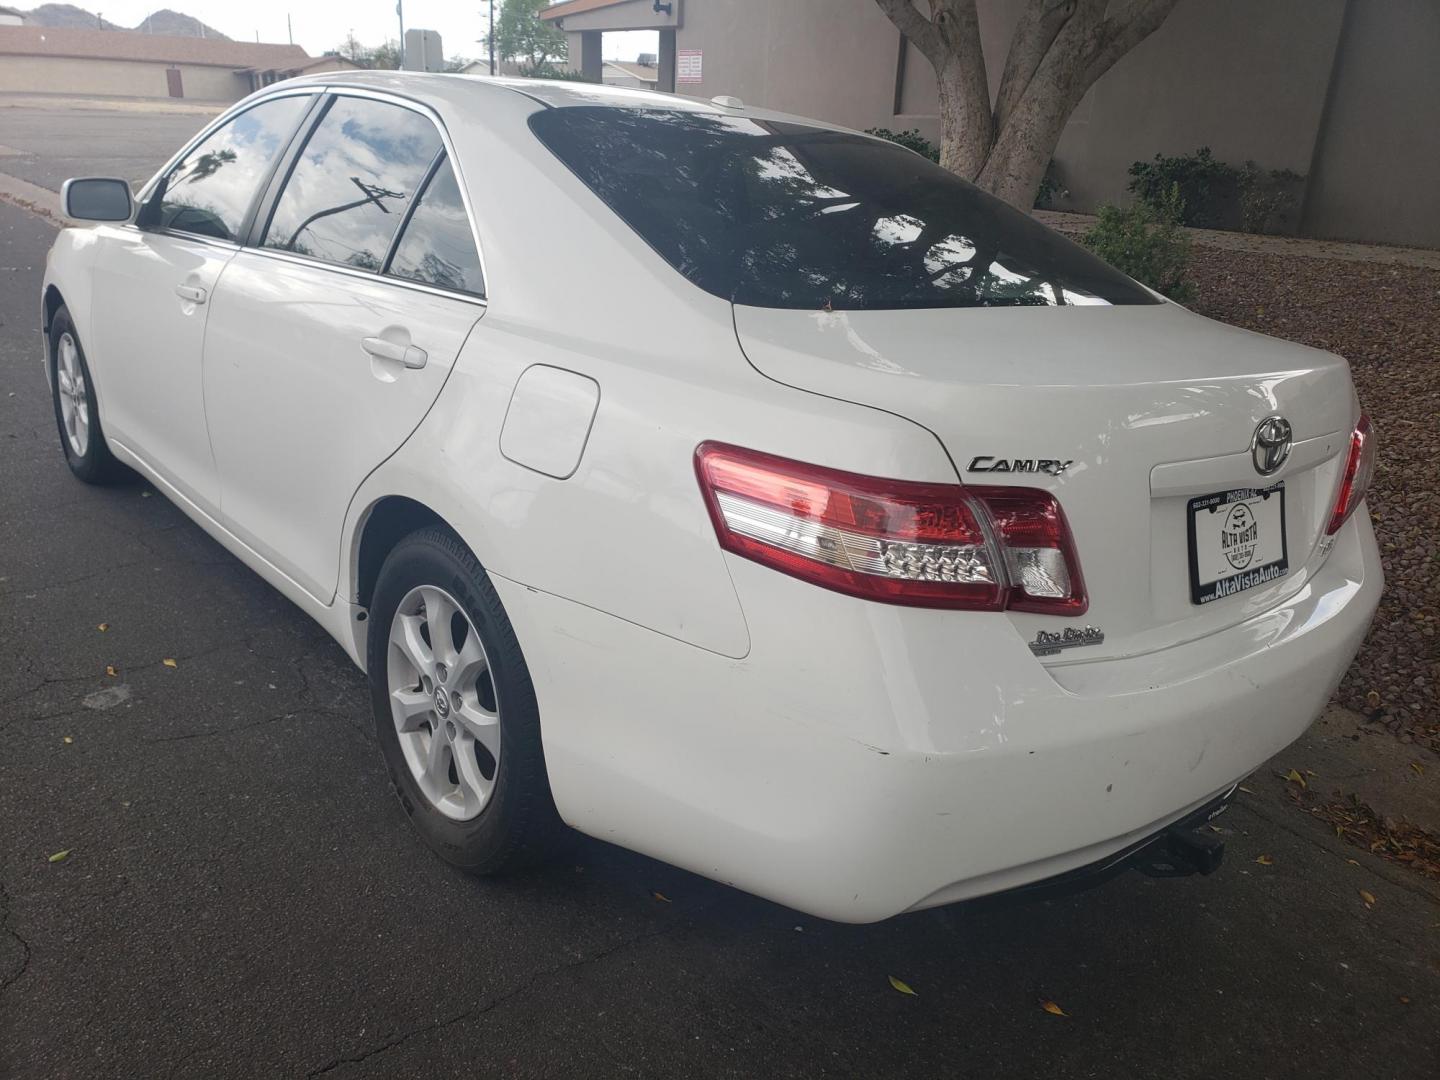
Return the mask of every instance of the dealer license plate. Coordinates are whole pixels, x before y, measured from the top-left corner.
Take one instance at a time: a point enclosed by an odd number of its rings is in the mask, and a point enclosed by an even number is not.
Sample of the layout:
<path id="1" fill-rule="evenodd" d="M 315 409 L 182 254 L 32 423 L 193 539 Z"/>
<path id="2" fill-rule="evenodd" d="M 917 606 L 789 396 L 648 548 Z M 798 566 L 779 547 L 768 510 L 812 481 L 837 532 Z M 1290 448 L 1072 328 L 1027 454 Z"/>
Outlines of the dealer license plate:
<path id="1" fill-rule="evenodd" d="M 1284 482 L 1263 489 L 1243 488 L 1192 498 L 1188 504 L 1189 573 L 1192 603 L 1201 605 L 1268 583 L 1288 573 L 1284 500 Z"/>

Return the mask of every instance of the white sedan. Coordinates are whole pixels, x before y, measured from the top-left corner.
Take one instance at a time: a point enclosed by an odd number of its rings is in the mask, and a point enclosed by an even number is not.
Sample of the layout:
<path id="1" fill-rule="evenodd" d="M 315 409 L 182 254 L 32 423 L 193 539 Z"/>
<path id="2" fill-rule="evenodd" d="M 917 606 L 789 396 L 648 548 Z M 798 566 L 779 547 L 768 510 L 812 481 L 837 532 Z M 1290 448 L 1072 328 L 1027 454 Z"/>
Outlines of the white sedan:
<path id="1" fill-rule="evenodd" d="M 544 853 L 565 824 L 806 911 L 852 923 L 1132 864 L 1160 874 L 1212 869 L 1220 852 L 1195 826 L 1222 808 L 1240 779 L 1306 729 L 1355 655 L 1382 590 L 1378 550 L 1363 502 L 1376 450 L 1342 358 L 1207 321 L 1153 294 L 1054 233 L 905 149 L 860 134 L 739 105 L 568 83 L 353 71 L 281 82 L 239 103 L 204 130 L 134 196 L 121 180 L 69 181 L 66 212 L 89 224 L 58 235 L 43 283 L 46 359 L 64 455 L 88 483 L 134 469 L 331 633 L 369 678 L 381 751 L 403 810 L 440 856 L 471 872 L 499 872 Z"/>

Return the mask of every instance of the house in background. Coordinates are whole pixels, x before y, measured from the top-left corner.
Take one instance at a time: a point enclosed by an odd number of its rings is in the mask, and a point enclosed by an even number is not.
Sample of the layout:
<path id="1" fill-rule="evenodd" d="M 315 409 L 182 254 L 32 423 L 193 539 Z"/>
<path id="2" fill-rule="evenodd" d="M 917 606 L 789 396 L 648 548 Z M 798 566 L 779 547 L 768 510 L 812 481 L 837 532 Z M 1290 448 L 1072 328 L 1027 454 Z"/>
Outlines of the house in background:
<path id="1" fill-rule="evenodd" d="M 26 23 L 24 13 L 16 9 L 8 7 L 0 6 L 0 26 L 22 26 Z"/>
<path id="2" fill-rule="evenodd" d="M 254 90 L 303 73 L 337 70 L 358 66 L 338 56 L 310 57 L 301 46 L 147 34 L 117 30 L 0 25 L 0 92 L 10 92 L 193 99 L 220 102 L 236 101 Z"/>
<path id="3" fill-rule="evenodd" d="M 1237 165 L 1253 159 L 1262 169 L 1289 169 L 1305 176 L 1297 225 L 1301 235 L 1440 247 L 1440 217 L 1430 193 L 1440 169 L 1440 2 L 1421 0 L 1182 0 L 1164 24 L 1098 81 L 1074 111 L 1054 154 L 1061 181 L 1070 193 L 1065 209 L 1092 210 L 1101 203 L 1125 201 L 1130 163 L 1211 147 L 1216 158 Z M 540 15 L 566 32 L 571 66 L 597 83 L 604 77 L 602 34 L 613 31 L 658 31 L 657 89 L 707 98 L 726 93 L 750 103 L 857 128 L 917 129 L 932 141 L 939 138 L 938 95 L 933 70 L 871 0 L 560 0 Z M 979 0 L 979 23 L 992 95 L 998 87 L 1011 37 L 1024 6 L 1014 0 Z"/>
<path id="4" fill-rule="evenodd" d="M 655 90 L 659 75 L 657 57 L 653 54 L 640 54 L 636 62 L 625 62 L 612 60 L 604 62 L 601 81 L 606 85 Z"/>
<path id="5" fill-rule="evenodd" d="M 459 69 L 459 74 L 487 76 L 491 75 L 489 60 L 485 58 L 469 62 Z M 495 75 L 501 77 L 518 77 L 522 74 L 521 65 L 518 61 L 510 60 L 501 60 L 497 58 Z"/>

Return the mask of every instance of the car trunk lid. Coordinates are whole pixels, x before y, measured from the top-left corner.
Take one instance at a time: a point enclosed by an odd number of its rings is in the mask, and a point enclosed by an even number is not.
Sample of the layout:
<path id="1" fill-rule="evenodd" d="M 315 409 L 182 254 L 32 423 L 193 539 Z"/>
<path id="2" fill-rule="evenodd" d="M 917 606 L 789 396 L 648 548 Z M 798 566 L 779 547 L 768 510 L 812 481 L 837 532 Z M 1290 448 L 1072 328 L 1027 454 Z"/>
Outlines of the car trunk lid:
<path id="1" fill-rule="evenodd" d="M 1143 654 L 1223 629 L 1275 604 L 1302 587 L 1325 553 L 1324 534 L 1357 409 L 1346 363 L 1336 356 L 1218 324 L 1166 303 L 1153 306 L 1083 306 L 833 312 L 735 306 L 736 333 L 746 357 L 762 374 L 790 386 L 894 412 L 930 429 L 943 444 L 964 483 L 1040 487 L 1057 496 L 1073 531 L 1091 604 L 1082 618 L 1012 612 L 1007 616 L 1027 641 L 1072 629 L 1085 640 L 1071 649 L 1036 650 L 1048 664 Z M 1202 604 L 1191 594 L 1190 500 L 1242 488 L 1266 489 L 1283 482 L 1283 517 L 1288 570 L 1281 576 Z M 1286 418 L 1294 437 L 1289 459 L 1271 476 L 1257 473 L 1252 448 L 1257 426 L 1270 415 Z M 1272 532 L 1278 511 L 1262 522 Z"/>

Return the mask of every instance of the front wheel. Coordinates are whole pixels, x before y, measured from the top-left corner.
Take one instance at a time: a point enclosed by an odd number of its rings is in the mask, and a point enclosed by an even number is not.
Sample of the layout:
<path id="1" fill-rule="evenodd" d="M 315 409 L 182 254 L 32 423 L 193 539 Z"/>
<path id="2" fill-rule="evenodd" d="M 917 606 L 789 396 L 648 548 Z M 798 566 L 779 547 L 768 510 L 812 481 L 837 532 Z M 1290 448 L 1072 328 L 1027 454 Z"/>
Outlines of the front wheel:
<path id="1" fill-rule="evenodd" d="M 50 370 L 53 405 L 62 446 L 68 466 L 76 477 L 90 484 L 109 483 L 124 476 L 126 470 L 112 455 L 102 432 L 93 382 L 79 337 L 66 307 L 61 306 L 52 317 L 49 335 Z"/>
<path id="2" fill-rule="evenodd" d="M 500 873 L 536 859 L 550 850 L 562 829 L 551 798 L 540 739 L 538 709 L 531 680 L 514 631 L 485 572 L 467 548 L 448 529 L 430 528 L 407 537 L 389 554 L 378 578 L 369 619 L 367 666 L 378 739 L 398 799 L 424 841 L 451 864 L 474 874 Z"/>

